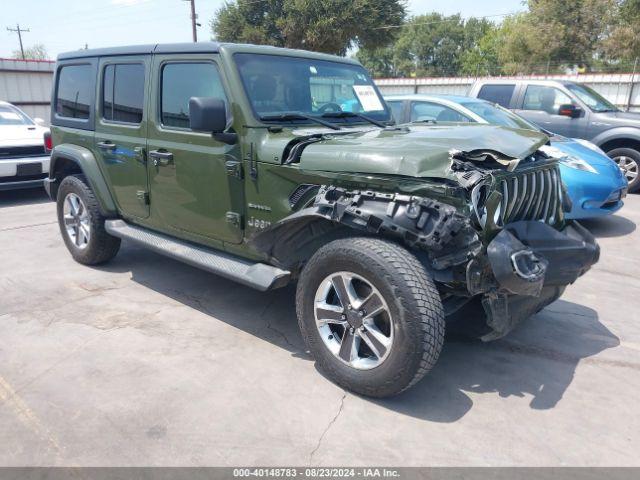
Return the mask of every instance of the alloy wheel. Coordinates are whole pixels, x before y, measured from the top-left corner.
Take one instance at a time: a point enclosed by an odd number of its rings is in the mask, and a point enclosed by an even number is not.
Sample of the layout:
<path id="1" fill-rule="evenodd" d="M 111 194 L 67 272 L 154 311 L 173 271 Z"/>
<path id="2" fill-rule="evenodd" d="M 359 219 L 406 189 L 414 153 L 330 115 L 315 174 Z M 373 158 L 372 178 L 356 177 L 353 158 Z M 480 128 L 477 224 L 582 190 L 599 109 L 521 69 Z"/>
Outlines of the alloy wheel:
<path id="1" fill-rule="evenodd" d="M 630 184 L 632 182 L 638 177 L 639 167 L 638 162 L 634 159 L 630 157 L 622 155 L 622 156 L 613 157 L 615 162 L 616 162 Z"/>
<path id="2" fill-rule="evenodd" d="M 354 273 L 342 271 L 332 274 L 322 281 L 316 292 L 314 310 L 316 325 L 323 342 L 330 352 L 341 361 L 358 370 L 367 370 L 379 366 L 388 356 L 393 343 L 393 318 L 383 297 L 376 287 L 364 278 Z"/>
<path id="3" fill-rule="evenodd" d="M 80 197 L 74 193 L 69 193 L 65 198 L 63 208 L 63 216 L 65 229 L 68 236 L 74 246 L 80 249 L 86 248 L 89 243 L 91 234 L 90 221 L 88 210 Z"/>

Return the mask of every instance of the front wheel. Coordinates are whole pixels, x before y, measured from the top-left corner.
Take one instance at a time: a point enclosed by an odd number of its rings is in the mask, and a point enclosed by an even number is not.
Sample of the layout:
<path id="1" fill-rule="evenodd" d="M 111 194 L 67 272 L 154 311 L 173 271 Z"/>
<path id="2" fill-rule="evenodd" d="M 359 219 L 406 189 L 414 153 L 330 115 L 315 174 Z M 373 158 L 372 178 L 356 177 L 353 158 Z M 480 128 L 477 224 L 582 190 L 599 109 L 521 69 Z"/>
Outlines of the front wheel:
<path id="1" fill-rule="evenodd" d="M 376 397 L 384 397 L 398 394 L 418 382 L 435 364 L 440 353 L 444 339 L 444 314 L 439 294 L 433 282 L 418 259 L 403 247 L 388 241 L 369 238 L 339 239 L 322 247 L 307 263 L 298 282 L 296 300 L 298 319 L 303 338 L 321 370 L 342 387 L 360 394 Z"/>
<path id="2" fill-rule="evenodd" d="M 629 192 L 635 192 L 640 190 L 640 152 L 634 149 L 628 148 L 618 148 L 607 152 L 608 156 L 616 162 L 628 181 L 629 186 L 628 188 Z"/>

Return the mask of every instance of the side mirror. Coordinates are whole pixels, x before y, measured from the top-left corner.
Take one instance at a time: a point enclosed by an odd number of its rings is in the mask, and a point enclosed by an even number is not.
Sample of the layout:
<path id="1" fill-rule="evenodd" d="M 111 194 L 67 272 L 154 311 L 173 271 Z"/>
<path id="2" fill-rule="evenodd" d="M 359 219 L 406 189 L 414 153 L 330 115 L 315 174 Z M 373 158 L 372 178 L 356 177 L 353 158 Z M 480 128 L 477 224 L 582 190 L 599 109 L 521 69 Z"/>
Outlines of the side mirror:
<path id="1" fill-rule="evenodd" d="M 580 117 L 582 113 L 582 109 L 573 104 L 564 104 L 559 107 L 558 111 L 558 115 L 565 116 L 572 118 L 576 118 Z"/>
<path id="2" fill-rule="evenodd" d="M 227 119 L 226 108 L 224 100 L 218 98 L 208 97 L 191 97 L 189 101 L 189 107 L 190 127 L 192 131 L 211 133 L 213 138 L 219 141 L 229 144 L 234 144 L 237 140 L 237 134 L 230 132 L 225 132 L 227 125 Z"/>
<path id="3" fill-rule="evenodd" d="M 38 117 L 37 117 L 33 119 L 35 124 L 41 126 L 45 126 L 45 123 L 43 119 Z"/>

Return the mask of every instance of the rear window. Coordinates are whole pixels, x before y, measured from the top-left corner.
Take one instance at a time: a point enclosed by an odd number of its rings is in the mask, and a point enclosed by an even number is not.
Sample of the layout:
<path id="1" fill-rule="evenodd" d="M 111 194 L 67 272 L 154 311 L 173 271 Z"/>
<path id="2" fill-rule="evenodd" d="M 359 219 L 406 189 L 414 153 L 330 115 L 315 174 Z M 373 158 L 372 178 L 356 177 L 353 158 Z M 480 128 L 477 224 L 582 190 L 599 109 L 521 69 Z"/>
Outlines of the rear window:
<path id="1" fill-rule="evenodd" d="M 140 64 L 116 64 L 105 66 L 103 85 L 103 118 L 107 120 L 137 124 L 141 122 L 143 117 L 144 83 L 145 77 L 144 66 Z"/>
<path id="2" fill-rule="evenodd" d="M 499 85 L 486 85 L 482 86 L 478 94 L 478 98 L 486 100 L 492 103 L 496 103 L 506 108 L 509 108 L 512 96 L 516 86 L 512 84 L 501 84 Z"/>
<path id="3" fill-rule="evenodd" d="M 87 120 L 90 116 L 90 108 L 94 83 L 94 72 L 91 65 L 87 64 L 83 65 L 73 65 L 65 66 L 60 69 L 58 77 L 57 96 L 55 106 L 55 111 L 58 116 L 67 118 Z"/>

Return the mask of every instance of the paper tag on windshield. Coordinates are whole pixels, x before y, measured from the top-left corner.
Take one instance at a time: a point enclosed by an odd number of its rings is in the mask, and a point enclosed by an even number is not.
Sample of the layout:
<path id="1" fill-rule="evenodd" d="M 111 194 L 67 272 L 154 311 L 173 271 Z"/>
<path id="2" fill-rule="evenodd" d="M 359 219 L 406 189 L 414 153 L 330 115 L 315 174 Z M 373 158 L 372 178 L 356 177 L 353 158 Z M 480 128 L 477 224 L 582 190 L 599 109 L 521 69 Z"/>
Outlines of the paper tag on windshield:
<path id="1" fill-rule="evenodd" d="M 374 111 L 378 111 L 385 110 L 379 98 L 374 89 L 372 85 L 353 85 L 353 89 L 359 100 L 365 112 Z"/>

